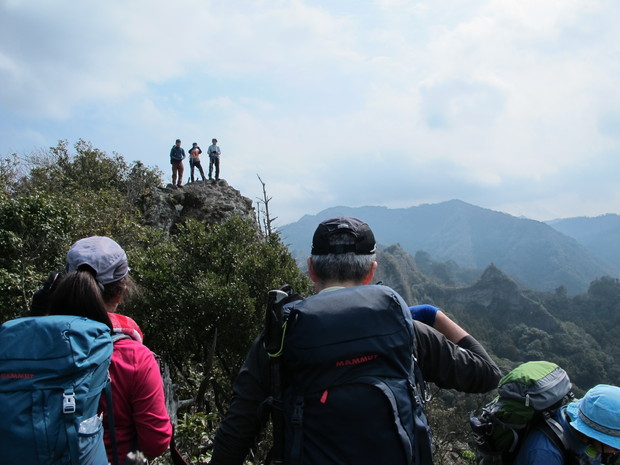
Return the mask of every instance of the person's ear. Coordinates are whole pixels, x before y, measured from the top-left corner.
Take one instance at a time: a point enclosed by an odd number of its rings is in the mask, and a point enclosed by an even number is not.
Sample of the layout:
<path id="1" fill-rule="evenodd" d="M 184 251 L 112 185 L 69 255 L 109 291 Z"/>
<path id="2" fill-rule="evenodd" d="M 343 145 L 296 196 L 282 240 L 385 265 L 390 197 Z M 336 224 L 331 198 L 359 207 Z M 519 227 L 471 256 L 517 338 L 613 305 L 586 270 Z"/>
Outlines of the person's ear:
<path id="1" fill-rule="evenodd" d="M 307 258 L 308 273 L 310 277 L 310 278 L 314 283 L 318 282 L 318 279 L 313 267 L 312 258 L 310 257 Z"/>
<path id="2" fill-rule="evenodd" d="M 111 299 L 111 303 L 116 306 L 120 305 L 121 302 L 125 293 L 124 290 L 120 292 L 115 296 Z"/>
<path id="3" fill-rule="evenodd" d="M 366 276 L 363 280 L 363 284 L 366 285 L 370 283 L 373 279 L 378 266 L 378 262 L 374 261 L 373 260 L 371 268 Z"/>

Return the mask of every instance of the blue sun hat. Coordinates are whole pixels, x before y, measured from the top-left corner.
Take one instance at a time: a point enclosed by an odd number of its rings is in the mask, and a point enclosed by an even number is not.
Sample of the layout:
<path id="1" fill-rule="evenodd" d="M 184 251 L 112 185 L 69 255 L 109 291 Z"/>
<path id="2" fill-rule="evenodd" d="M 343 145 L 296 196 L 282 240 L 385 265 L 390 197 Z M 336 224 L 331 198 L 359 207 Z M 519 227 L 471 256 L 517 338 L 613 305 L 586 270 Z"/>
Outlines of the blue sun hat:
<path id="1" fill-rule="evenodd" d="M 571 421 L 570 426 L 581 433 L 602 443 L 620 450 L 620 387 L 600 384 L 589 390 L 581 400 L 572 403 L 567 406 L 566 411 Z"/>

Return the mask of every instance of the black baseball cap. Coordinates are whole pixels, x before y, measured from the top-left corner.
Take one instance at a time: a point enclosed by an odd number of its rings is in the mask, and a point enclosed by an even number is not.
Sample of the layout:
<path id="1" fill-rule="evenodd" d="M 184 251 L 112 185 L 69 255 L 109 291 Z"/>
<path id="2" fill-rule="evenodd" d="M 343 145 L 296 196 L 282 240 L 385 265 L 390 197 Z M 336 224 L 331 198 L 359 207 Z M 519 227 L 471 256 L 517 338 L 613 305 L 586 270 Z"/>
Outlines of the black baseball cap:
<path id="1" fill-rule="evenodd" d="M 376 251 L 376 243 L 374 235 L 368 224 L 356 218 L 350 217 L 335 217 L 326 220 L 320 223 L 315 232 L 313 237 L 311 254 L 316 255 L 339 254 L 353 252 L 357 254 L 374 254 Z M 330 238 L 338 234 L 348 234 L 354 237 L 354 243 L 346 244 L 330 245 Z"/>

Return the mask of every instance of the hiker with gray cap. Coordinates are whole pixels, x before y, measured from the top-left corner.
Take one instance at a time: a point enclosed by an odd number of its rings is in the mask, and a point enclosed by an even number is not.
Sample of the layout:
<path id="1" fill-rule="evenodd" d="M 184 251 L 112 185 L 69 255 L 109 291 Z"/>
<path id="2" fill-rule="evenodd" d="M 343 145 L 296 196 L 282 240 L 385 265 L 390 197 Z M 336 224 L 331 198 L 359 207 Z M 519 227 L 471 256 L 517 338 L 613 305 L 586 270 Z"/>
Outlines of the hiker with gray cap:
<path id="1" fill-rule="evenodd" d="M 477 341 L 441 311 L 433 312 L 433 327 L 412 319 L 412 311 L 394 289 L 381 285 L 371 285 L 377 266 L 375 237 L 369 226 L 358 218 L 338 217 L 321 222 L 314 233 L 311 254 L 307 261 L 309 274 L 317 293 L 307 299 L 293 301 L 284 305 L 281 345 L 278 351 L 268 353 L 264 332 L 255 340 L 233 386 L 234 397 L 215 437 L 211 465 L 241 465 L 265 422 L 265 409 L 270 410 L 275 427 L 278 414 L 282 417 L 283 433 L 281 452 L 274 447 L 270 460 L 274 463 L 317 465 L 367 463 L 406 464 L 432 464 L 431 432 L 422 408 L 425 400 L 425 381 L 431 381 L 443 388 L 451 388 L 466 392 L 486 392 L 496 387 L 501 374 L 499 369 Z M 274 395 L 271 359 L 280 359 L 282 397 Z"/>
<path id="2" fill-rule="evenodd" d="M 595 465 L 617 463 L 620 451 L 620 387 L 600 384 L 590 389 L 583 398 L 560 408 L 553 415 L 555 429 L 548 431 L 542 428 L 535 428 L 526 436 L 513 465 L 562 465 L 566 464 Z"/>
<path id="3" fill-rule="evenodd" d="M 114 342 L 109 372 L 112 382 L 112 391 L 114 426 L 114 440 L 108 427 L 104 437 L 108 460 L 112 463 L 124 463 L 128 453 L 137 449 L 149 457 L 155 457 L 164 453 L 169 445 L 172 433 L 172 427 L 165 404 L 162 380 L 158 364 L 153 354 L 138 338 L 124 337 Z M 66 271 L 58 280 L 50 296 L 50 315 L 75 315 L 97 320 L 113 328 L 109 314 L 115 313 L 129 289 L 134 285 L 130 277 L 127 255 L 117 242 L 108 237 L 94 236 L 79 240 L 73 244 L 66 256 Z M 106 402 L 102 395 L 100 406 L 105 418 L 103 424 L 108 425 Z M 120 461 L 114 460 L 116 454 Z"/>

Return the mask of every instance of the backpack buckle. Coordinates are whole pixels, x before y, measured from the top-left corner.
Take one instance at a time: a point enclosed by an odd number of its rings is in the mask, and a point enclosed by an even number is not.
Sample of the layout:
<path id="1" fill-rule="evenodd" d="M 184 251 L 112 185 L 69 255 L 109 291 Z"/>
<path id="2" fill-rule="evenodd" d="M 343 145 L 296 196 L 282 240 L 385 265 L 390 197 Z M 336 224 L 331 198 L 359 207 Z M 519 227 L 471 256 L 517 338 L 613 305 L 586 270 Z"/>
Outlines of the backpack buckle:
<path id="1" fill-rule="evenodd" d="M 75 413 L 76 409 L 76 405 L 75 394 L 72 390 L 67 392 L 63 393 L 63 412 L 64 414 L 68 414 Z"/>

